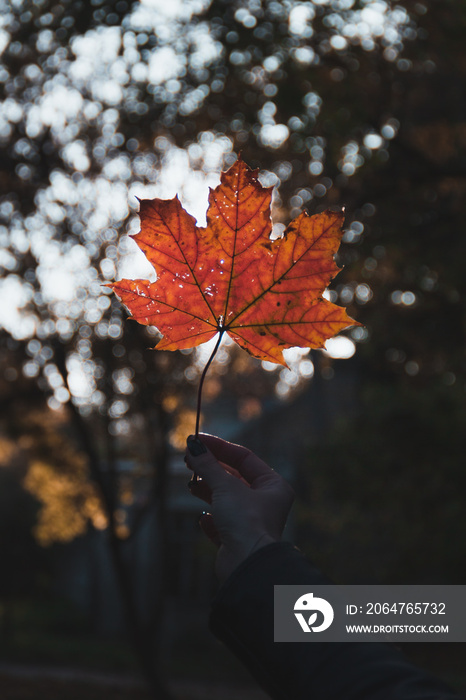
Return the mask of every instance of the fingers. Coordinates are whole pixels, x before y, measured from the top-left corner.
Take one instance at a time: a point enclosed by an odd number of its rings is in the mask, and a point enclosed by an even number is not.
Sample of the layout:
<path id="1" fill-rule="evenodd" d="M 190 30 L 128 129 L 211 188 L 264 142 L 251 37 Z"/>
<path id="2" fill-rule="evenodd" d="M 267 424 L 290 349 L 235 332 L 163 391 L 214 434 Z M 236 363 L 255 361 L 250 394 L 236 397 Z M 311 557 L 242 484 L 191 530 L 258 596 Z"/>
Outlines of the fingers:
<path id="1" fill-rule="evenodd" d="M 205 481 L 201 479 L 197 479 L 193 476 L 191 480 L 188 485 L 191 494 L 201 499 L 210 504 L 212 499 L 212 492 Z"/>
<path id="2" fill-rule="evenodd" d="M 253 485 L 253 482 L 260 477 L 272 476 L 277 474 L 266 463 L 245 447 L 231 443 L 217 437 L 205 434 L 200 434 L 200 440 L 206 445 L 217 460 L 226 463 L 232 467 L 245 479 L 248 484 Z"/>
<path id="3" fill-rule="evenodd" d="M 219 548 L 222 543 L 219 534 L 215 526 L 213 518 L 210 513 L 203 513 L 200 518 L 199 521 L 200 526 L 206 536 Z"/>
<path id="4" fill-rule="evenodd" d="M 232 477 L 225 471 L 216 458 L 204 444 L 199 440 L 190 436 L 187 441 L 186 461 L 189 467 L 197 474 L 201 476 L 208 488 L 212 491 L 223 486 L 226 480 Z"/>

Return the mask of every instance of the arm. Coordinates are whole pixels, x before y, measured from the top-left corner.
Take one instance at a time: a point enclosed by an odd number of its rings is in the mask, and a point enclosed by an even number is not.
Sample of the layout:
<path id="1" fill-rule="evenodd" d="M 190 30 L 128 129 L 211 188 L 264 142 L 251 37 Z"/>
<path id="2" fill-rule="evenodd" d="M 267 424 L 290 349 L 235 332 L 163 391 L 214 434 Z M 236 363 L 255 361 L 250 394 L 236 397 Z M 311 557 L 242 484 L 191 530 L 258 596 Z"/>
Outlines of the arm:
<path id="1" fill-rule="evenodd" d="M 210 624 L 213 632 L 247 667 L 262 687 L 276 700 L 454 700 L 458 697 L 440 682 L 410 664 L 392 646 L 379 643 L 302 643 L 278 643 L 273 641 L 273 585 L 331 583 L 292 544 L 279 541 L 293 498 L 293 493 L 283 479 L 246 448 L 230 444 L 218 438 L 202 435 L 202 443 L 192 443 L 186 457 L 187 465 L 203 478 L 192 481 L 191 492 L 209 503 L 211 512 L 201 518 L 201 526 L 218 547 L 217 571 L 223 584 L 213 602 Z"/>
<path id="2" fill-rule="evenodd" d="M 247 667 L 259 683 L 274 700 L 453 700 L 459 697 L 442 683 L 411 664 L 393 646 L 380 643 L 278 643 L 273 641 L 273 586 L 279 584 L 322 584 L 331 583 L 300 552 L 289 543 L 282 542 L 268 545 L 246 559 L 231 575 L 221 588 L 213 602 L 210 624 L 212 631 Z"/>

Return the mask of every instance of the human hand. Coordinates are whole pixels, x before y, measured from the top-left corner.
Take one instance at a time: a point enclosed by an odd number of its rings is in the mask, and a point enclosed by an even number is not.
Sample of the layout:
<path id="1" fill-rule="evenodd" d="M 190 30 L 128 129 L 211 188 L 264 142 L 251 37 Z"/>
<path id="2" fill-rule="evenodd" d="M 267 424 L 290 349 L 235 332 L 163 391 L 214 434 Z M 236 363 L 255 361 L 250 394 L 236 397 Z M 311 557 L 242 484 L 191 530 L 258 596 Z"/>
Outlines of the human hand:
<path id="1" fill-rule="evenodd" d="M 238 565 L 251 554 L 267 544 L 280 540 L 294 497 L 293 489 L 283 478 L 252 452 L 246 448 L 206 434 L 201 434 L 200 439 L 190 436 L 187 441 L 186 462 L 189 469 L 202 478 L 190 481 L 190 491 L 210 505 L 210 512 L 201 515 L 200 524 L 204 532 L 218 548 L 215 572 L 222 583 Z"/>

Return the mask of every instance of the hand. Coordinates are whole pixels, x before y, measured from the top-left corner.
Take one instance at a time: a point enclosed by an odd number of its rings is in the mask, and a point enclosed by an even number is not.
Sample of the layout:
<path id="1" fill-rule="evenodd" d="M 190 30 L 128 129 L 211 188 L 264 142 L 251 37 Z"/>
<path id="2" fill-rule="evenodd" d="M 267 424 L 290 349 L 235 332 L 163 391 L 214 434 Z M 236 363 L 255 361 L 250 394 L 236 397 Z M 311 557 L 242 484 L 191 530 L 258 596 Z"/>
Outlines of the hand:
<path id="1" fill-rule="evenodd" d="M 200 524 L 204 532 L 218 548 L 215 572 L 222 583 L 241 562 L 254 552 L 269 543 L 279 541 L 294 499 L 294 493 L 290 485 L 277 473 L 248 449 L 213 436 L 201 434 L 200 438 L 188 437 L 185 462 L 201 479 L 193 478 L 190 484 L 190 492 L 210 504 L 210 512 L 201 515 Z"/>

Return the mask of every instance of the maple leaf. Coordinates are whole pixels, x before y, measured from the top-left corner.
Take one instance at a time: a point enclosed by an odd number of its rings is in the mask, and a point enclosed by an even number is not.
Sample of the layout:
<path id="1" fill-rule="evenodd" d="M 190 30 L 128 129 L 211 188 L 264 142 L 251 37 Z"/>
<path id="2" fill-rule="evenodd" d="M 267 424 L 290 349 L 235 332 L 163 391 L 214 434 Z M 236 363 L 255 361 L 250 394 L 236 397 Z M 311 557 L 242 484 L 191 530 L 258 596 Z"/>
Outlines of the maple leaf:
<path id="1" fill-rule="evenodd" d="M 323 298 L 323 292 L 340 269 L 333 260 L 342 236 L 343 213 L 328 210 L 312 216 L 302 212 L 288 227 L 281 238 L 271 240 L 272 224 L 270 214 L 272 187 L 263 187 L 257 179 L 257 170 L 251 170 L 240 157 L 221 177 L 221 185 L 210 191 L 206 228 L 197 227 L 194 218 L 184 210 L 178 198 L 142 200 L 140 209 L 141 229 L 133 238 L 156 270 L 157 281 L 125 279 L 110 285 L 139 323 L 156 327 L 164 336 L 156 347 L 161 350 L 185 349 L 204 343 L 216 335 L 226 333 L 254 357 L 287 366 L 282 354 L 283 349 L 295 346 L 321 349 L 326 340 L 350 325 L 361 325 L 349 317 L 344 309 Z"/>

